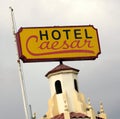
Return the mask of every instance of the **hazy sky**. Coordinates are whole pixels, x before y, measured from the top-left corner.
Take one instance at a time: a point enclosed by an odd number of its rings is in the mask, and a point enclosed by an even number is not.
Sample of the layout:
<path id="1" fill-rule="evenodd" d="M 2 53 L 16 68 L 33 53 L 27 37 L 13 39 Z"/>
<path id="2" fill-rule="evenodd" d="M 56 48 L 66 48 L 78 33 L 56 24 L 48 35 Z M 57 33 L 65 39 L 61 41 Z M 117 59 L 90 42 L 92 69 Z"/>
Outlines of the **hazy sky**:
<path id="1" fill-rule="evenodd" d="M 79 90 L 85 94 L 86 99 L 90 97 L 92 105 L 96 111 L 99 111 L 99 102 L 102 101 L 104 105 L 105 112 L 107 113 L 108 119 L 119 119 L 120 108 L 119 104 L 120 100 L 120 96 L 119 92 L 120 88 L 120 40 L 119 36 L 120 34 L 120 0 L 10 0 L 0 0 L 0 48 L 0 111 L 0 119 L 25 119 L 25 117 L 22 99 L 19 77 L 17 61 L 17 54 L 14 37 L 12 33 L 12 28 L 10 12 L 9 6 L 12 6 L 14 9 L 17 30 L 21 27 L 37 27 L 41 26 L 76 25 L 94 25 L 98 30 L 99 37 L 101 49 L 101 53 L 97 59 L 93 61 L 75 61 L 63 62 L 67 65 L 71 66 L 80 70 L 78 77 L 79 86 Z M 50 91 L 48 81 L 44 75 L 50 70 L 59 64 L 58 62 L 41 62 L 39 63 L 34 63 L 22 64 L 22 71 L 23 71 L 26 88 L 28 104 L 32 104 L 32 111 L 37 113 L 37 117 L 39 118 L 45 114 L 48 108 L 47 107 L 48 100 L 50 97 Z"/>

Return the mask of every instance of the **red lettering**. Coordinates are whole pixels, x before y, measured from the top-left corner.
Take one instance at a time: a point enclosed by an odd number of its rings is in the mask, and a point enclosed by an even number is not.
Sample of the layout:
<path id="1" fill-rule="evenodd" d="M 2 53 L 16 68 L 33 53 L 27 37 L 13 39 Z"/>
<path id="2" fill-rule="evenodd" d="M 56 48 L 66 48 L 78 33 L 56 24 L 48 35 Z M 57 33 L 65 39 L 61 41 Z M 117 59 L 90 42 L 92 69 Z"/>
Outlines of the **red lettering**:
<path id="1" fill-rule="evenodd" d="M 85 43 L 88 44 L 88 48 L 92 48 L 95 47 L 91 45 L 91 43 L 92 45 L 91 40 L 85 40 Z"/>
<path id="2" fill-rule="evenodd" d="M 35 42 L 38 42 L 38 37 L 34 35 L 32 36 L 31 36 L 27 39 L 26 44 L 26 48 L 29 54 L 34 55 L 35 55 L 29 48 L 29 43 L 31 39 L 35 39 Z"/>
<path id="3" fill-rule="evenodd" d="M 66 40 L 64 40 L 63 45 L 60 47 L 63 49 L 68 49 L 69 47 L 69 46 Z"/>
<path id="4" fill-rule="evenodd" d="M 56 50 L 60 48 L 57 47 L 59 43 L 60 42 L 56 41 L 55 42 L 54 41 L 52 45 L 51 43 L 51 49 Z"/>
<path id="5" fill-rule="evenodd" d="M 73 48 L 79 48 L 80 40 L 75 40 L 71 43 L 70 47 Z"/>
<path id="6" fill-rule="evenodd" d="M 93 55 L 94 51 L 89 49 L 92 48 L 95 46 L 92 46 L 92 44 L 90 40 L 84 40 L 83 44 L 82 42 L 79 42 L 82 40 L 74 40 L 71 42 L 67 41 L 69 40 L 65 40 L 62 42 L 56 41 L 52 42 L 48 41 L 43 41 L 39 40 L 37 36 L 33 35 L 34 36 L 31 36 L 27 39 L 26 44 L 26 50 L 27 50 L 29 54 L 36 56 L 43 55 L 57 54 L 66 53 L 73 53 L 77 52 L 81 53 L 83 52 L 92 53 Z M 30 47 L 31 43 L 33 44 L 35 41 L 35 47 L 34 45 L 35 49 L 38 49 L 40 50 L 37 50 L 37 53 L 36 50 L 34 50 L 32 51 Z M 87 50 L 83 48 L 86 46 L 89 48 Z M 51 51 L 48 50 L 52 49 L 51 50 Z"/>
<path id="7" fill-rule="evenodd" d="M 45 41 L 47 42 L 42 42 L 39 47 L 41 49 L 51 49 L 51 47 L 49 47 L 49 41 Z"/>

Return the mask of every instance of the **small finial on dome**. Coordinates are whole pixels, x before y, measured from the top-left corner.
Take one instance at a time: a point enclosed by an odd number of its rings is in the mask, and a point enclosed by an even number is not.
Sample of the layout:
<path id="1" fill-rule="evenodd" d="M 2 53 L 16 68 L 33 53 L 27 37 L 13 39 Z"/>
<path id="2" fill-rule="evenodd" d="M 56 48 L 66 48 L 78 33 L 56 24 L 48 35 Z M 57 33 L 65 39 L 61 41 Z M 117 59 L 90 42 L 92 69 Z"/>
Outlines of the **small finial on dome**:
<path id="1" fill-rule="evenodd" d="M 63 64 L 63 62 L 64 61 L 60 60 L 60 64 Z"/>
<path id="2" fill-rule="evenodd" d="M 103 104 L 104 103 L 100 102 L 100 113 L 103 113 L 104 111 Z"/>
<path id="3" fill-rule="evenodd" d="M 88 98 L 88 109 L 92 109 L 91 102 L 90 103 L 90 98 Z"/>
<path id="4" fill-rule="evenodd" d="M 88 98 L 88 104 L 91 105 L 90 98 Z"/>

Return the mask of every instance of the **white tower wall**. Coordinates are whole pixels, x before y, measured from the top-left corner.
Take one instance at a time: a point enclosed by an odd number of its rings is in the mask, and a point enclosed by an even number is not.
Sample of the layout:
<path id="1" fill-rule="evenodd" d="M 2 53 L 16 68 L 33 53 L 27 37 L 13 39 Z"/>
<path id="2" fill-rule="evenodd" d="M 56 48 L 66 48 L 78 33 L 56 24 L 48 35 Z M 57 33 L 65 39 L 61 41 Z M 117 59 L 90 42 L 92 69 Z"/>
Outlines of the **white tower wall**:
<path id="1" fill-rule="evenodd" d="M 61 97 L 64 97 L 59 95 L 63 93 L 64 94 L 68 95 L 67 96 L 67 101 L 69 105 L 69 107 L 68 107 L 70 112 L 71 112 L 75 111 L 74 106 L 74 104 L 73 91 L 77 91 L 75 89 L 74 80 L 77 80 L 77 76 L 78 72 L 73 70 L 67 70 L 65 71 L 60 71 L 49 76 L 48 78 L 50 86 L 51 92 L 51 97 L 56 94 L 55 83 L 55 82 L 59 80 L 61 83 L 62 93 L 56 95 L 58 96 L 56 97 L 60 97 L 58 98 L 59 102 L 58 100 L 58 105 L 63 105 L 64 101 L 63 103 L 63 98 Z M 61 108 L 60 110 L 62 111 L 62 109 L 63 111 L 62 106 L 57 106 Z"/>

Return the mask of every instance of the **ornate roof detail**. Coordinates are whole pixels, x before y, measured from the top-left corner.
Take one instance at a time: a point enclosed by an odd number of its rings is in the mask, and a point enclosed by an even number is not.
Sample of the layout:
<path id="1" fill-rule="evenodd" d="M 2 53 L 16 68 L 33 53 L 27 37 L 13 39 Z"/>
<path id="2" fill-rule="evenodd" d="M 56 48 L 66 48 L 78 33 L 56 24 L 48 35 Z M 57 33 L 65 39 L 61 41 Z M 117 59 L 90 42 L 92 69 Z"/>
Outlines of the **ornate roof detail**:
<path id="1" fill-rule="evenodd" d="M 74 70 L 78 72 L 79 72 L 79 70 L 71 67 L 63 64 L 61 62 L 60 64 L 50 71 L 45 75 L 47 77 L 50 73 L 54 73 L 59 71 L 68 70 Z"/>
<path id="2" fill-rule="evenodd" d="M 87 115 L 80 113 L 71 112 L 70 114 L 70 118 L 86 118 L 90 119 Z M 55 116 L 51 119 L 64 119 L 64 113 L 61 113 L 61 114 Z"/>

